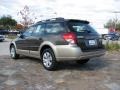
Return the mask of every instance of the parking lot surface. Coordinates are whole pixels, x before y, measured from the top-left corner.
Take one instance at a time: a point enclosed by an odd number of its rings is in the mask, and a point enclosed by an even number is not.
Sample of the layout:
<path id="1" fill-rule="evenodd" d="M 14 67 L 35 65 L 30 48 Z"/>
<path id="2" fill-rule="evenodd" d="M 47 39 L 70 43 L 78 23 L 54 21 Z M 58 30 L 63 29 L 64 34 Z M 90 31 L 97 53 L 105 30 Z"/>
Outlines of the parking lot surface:
<path id="1" fill-rule="evenodd" d="M 65 62 L 60 62 L 58 66 L 58 70 L 56 71 L 48 71 L 44 69 L 39 59 L 31 58 L 23 56 L 21 56 L 21 58 L 17 60 L 14 60 L 10 58 L 9 53 L 9 44 L 10 40 L 6 40 L 5 42 L 0 42 L 0 90 L 120 90 L 120 54 L 117 52 L 109 53 L 107 52 L 105 56 L 94 58 L 86 64 L 84 65 L 80 65 L 74 62 L 75 61 Z"/>

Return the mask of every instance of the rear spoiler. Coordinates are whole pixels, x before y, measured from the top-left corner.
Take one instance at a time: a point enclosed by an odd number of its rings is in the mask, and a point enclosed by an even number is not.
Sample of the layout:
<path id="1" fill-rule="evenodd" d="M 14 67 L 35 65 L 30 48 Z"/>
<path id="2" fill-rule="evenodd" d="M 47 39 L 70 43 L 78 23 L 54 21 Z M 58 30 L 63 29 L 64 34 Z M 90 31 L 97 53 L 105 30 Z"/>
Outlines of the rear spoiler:
<path id="1" fill-rule="evenodd" d="M 90 22 L 85 20 L 81 20 L 73 19 L 69 19 L 66 21 L 71 22 L 81 22 L 82 23 L 89 24 Z"/>

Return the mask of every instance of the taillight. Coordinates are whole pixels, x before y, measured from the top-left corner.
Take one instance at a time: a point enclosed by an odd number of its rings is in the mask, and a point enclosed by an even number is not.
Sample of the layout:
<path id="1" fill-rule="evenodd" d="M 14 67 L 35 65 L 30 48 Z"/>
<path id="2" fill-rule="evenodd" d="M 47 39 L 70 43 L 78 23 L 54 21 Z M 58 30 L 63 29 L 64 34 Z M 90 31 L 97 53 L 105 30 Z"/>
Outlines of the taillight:
<path id="1" fill-rule="evenodd" d="M 77 38 L 75 34 L 76 33 L 69 32 L 64 34 L 63 35 L 64 40 L 70 43 L 71 44 L 76 44 L 77 42 Z"/>

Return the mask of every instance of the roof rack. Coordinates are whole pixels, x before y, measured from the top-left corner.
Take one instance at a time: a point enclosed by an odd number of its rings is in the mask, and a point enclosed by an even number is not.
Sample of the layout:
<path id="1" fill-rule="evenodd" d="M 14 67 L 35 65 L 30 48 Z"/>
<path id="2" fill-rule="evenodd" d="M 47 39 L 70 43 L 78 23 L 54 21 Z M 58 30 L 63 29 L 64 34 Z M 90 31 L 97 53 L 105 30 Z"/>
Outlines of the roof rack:
<path id="1" fill-rule="evenodd" d="M 64 20 L 64 18 L 60 17 L 56 18 L 47 19 L 46 21 L 58 20 Z"/>
<path id="2" fill-rule="evenodd" d="M 60 17 L 56 18 L 53 18 L 40 21 L 37 22 L 37 23 L 49 21 L 61 20 L 64 20 L 64 18 Z"/>
<path id="3" fill-rule="evenodd" d="M 73 19 L 65 19 L 61 17 L 56 17 L 58 18 L 52 18 L 44 20 L 37 22 L 38 23 L 46 22 L 53 21 L 64 21 L 65 20 L 70 21 L 74 21 L 78 22 L 76 21 L 89 24 L 89 21 L 85 20 Z"/>

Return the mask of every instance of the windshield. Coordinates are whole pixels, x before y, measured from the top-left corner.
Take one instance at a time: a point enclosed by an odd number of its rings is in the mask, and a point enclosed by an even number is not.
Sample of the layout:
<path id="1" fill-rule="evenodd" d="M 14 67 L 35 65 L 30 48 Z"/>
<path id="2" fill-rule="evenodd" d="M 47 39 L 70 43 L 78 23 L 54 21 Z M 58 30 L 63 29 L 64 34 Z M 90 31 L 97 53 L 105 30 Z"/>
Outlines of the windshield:
<path id="1" fill-rule="evenodd" d="M 72 29 L 73 32 L 82 33 L 94 33 L 99 34 L 94 30 L 96 29 L 93 29 L 90 25 L 86 23 L 76 22 L 68 22 L 68 25 L 71 31 Z"/>

